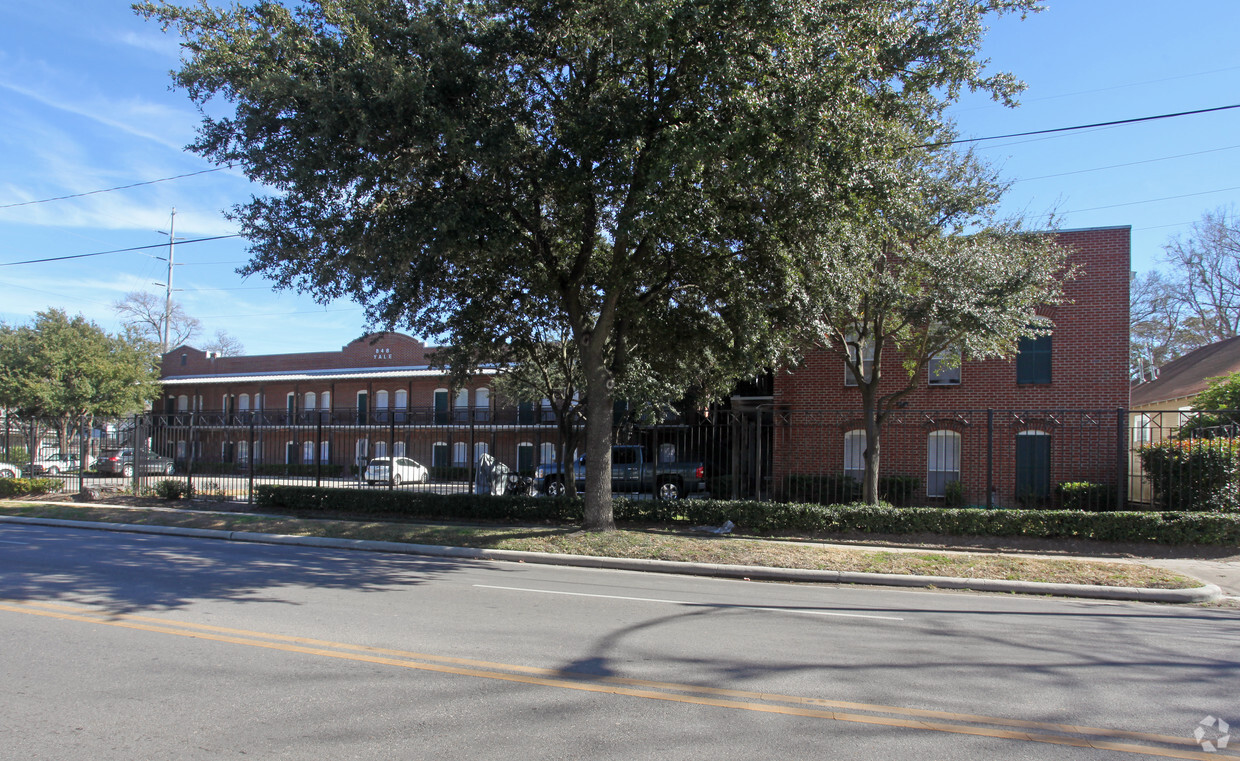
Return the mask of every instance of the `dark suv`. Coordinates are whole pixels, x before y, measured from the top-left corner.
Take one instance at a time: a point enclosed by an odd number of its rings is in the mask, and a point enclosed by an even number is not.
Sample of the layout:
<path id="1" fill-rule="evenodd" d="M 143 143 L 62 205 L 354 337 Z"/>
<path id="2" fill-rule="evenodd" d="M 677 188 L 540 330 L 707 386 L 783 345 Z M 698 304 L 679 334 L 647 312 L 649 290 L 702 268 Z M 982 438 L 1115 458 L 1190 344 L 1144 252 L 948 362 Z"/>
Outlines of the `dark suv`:
<path id="1" fill-rule="evenodd" d="M 95 464 L 97 472 L 103 475 L 121 475 L 128 478 L 133 476 L 137 468 L 141 474 L 172 474 L 176 468 L 173 459 L 145 450 L 138 450 L 136 459 L 133 448 L 106 449 L 101 452 Z"/>

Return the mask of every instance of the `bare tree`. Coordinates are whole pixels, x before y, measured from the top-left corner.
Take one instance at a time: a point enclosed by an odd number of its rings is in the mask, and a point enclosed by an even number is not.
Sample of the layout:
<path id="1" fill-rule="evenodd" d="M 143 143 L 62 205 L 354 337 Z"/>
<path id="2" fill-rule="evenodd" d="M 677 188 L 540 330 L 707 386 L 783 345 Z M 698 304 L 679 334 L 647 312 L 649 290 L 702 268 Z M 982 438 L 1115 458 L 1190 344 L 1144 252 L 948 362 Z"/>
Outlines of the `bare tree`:
<path id="1" fill-rule="evenodd" d="M 132 291 L 121 300 L 113 304 L 114 311 L 121 317 L 123 326 L 133 334 L 158 346 L 162 345 L 165 307 L 164 298 L 148 292 Z M 200 321 L 186 313 L 179 303 L 172 302 L 168 315 L 169 325 L 169 349 L 186 343 L 202 329 Z"/>
<path id="2" fill-rule="evenodd" d="M 1175 296 L 1199 322 L 1206 343 L 1234 337 L 1240 332 L 1240 220 L 1234 207 L 1224 207 L 1204 214 L 1201 220 L 1195 223 L 1186 237 L 1175 237 L 1165 247 L 1165 261 L 1174 269 Z"/>
<path id="3" fill-rule="evenodd" d="M 1200 319 L 1183 298 L 1178 283 L 1170 281 L 1157 272 L 1150 272 L 1143 275 L 1134 274 L 1130 283 L 1130 370 L 1132 379 L 1142 381 L 1154 380 L 1161 366 L 1211 341 Z"/>
<path id="4" fill-rule="evenodd" d="M 223 330 L 217 330 L 214 337 L 204 345 L 203 350 L 210 352 L 214 352 L 221 356 L 229 357 L 232 356 L 240 356 L 244 354 L 244 347 L 240 341 Z"/>

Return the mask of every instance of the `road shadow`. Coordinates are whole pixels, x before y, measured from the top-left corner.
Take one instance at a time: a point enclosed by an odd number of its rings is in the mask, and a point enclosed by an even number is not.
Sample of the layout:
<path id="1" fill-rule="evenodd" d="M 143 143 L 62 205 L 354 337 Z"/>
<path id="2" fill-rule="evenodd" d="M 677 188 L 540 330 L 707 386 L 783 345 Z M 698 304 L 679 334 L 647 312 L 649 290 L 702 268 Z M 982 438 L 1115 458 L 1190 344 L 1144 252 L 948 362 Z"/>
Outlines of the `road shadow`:
<path id="1" fill-rule="evenodd" d="M 196 601 L 211 600 L 297 604 L 292 591 L 306 587 L 371 592 L 384 592 L 426 583 L 451 573 L 470 561 L 402 555 L 167 536 L 158 536 L 7 524 L 0 526 L 0 597 L 11 600 L 86 601 L 118 614 L 140 611 L 175 610 Z"/>

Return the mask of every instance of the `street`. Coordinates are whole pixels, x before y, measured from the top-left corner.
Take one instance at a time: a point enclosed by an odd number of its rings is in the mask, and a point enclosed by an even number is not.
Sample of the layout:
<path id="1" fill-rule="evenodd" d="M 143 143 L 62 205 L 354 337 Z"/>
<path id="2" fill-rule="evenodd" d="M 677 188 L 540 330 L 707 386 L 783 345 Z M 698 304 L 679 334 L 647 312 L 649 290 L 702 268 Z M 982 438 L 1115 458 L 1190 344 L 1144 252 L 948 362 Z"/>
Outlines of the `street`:
<path id="1" fill-rule="evenodd" d="M 1228 610 L 938 592 L 760 583 L 505 563 L 488 563 L 26 526 L 0 525 L 0 671 L 4 678 L 0 758 L 94 759 L 255 757 L 296 759 L 657 758 L 695 759 L 816 758 L 1106 759 L 1129 754 L 1173 758 L 1236 758 L 1200 745 L 1218 737 L 1216 718 L 1240 725 L 1240 613 Z"/>

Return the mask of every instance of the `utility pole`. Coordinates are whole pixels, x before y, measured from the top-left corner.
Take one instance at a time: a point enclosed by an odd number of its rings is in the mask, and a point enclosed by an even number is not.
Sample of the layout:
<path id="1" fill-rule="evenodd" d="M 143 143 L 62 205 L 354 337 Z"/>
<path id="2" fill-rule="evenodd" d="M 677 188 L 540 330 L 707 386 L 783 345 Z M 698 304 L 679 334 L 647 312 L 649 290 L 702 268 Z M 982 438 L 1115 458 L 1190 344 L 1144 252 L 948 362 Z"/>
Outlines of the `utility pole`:
<path id="1" fill-rule="evenodd" d="M 171 303 L 173 287 L 174 249 L 175 239 L 175 218 L 176 212 L 175 207 L 171 211 L 169 232 L 156 231 L 169 236 L 169 247 L 167 259 L 167 276 L 166 283 L 155 285 L 164 285 L 166 290 L 165 307 L 163 318 L 163 326 L 161 348 L 161 356 L 169 351 L 169 347 Z"/>

